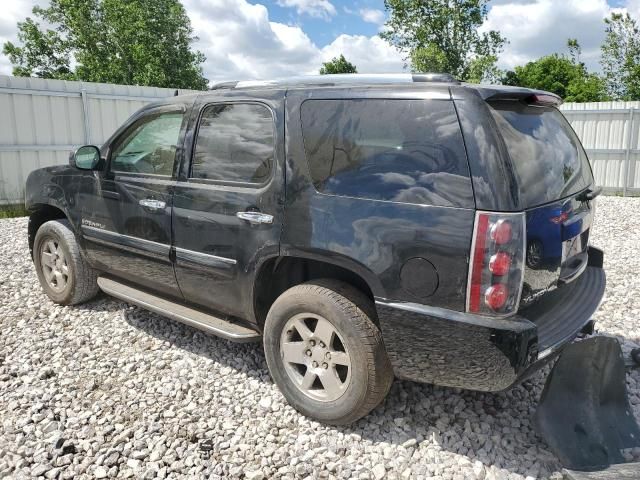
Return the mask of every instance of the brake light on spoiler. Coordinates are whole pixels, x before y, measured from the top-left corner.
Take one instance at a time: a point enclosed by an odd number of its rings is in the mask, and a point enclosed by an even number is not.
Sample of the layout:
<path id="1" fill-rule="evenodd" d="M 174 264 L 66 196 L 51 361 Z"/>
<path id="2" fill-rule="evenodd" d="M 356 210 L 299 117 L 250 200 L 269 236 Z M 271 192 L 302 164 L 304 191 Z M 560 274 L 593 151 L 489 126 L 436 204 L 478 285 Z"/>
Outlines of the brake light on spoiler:
<path id="1" fill-rule="evenodd" d="M 548 106 L 552 106 L 556 107 L 561 105 L 563 102 L 561 98 L 554 95 L 548 94 L 534 94 L 526 98 L 526 102 L 530 104 L 537 105 Z"/>
<path id="2" fill-rule="evenodd" d="M 475 220 L 467 287 L 466 311 L 470 313 L 503 317 L 516 314 L 522 292 L 526 245 L 525 213 L 498 213 L 477 211 Z"/>

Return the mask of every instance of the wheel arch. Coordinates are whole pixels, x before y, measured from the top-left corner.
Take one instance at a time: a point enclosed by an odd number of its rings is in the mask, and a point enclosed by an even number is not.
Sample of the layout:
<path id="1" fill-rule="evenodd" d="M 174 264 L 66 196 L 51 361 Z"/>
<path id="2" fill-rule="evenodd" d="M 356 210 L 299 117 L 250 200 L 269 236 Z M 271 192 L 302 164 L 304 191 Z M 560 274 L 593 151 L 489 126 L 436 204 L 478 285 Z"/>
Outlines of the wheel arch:
<path id="1" fill-rule="evenodd" d="M 317 254 L 300 254 L 272 257 L 263 262 L 256 273 L 253 292 L 253 303 L 254 317 L 259 327 L 263 327 L 268 311 L 273 303 L 283 292 L 292 287 L 309 281 L 324 278 L 334 279 L 343 281 L 362 291 L 373 303 L 376 296 L 383 296 L 382 287 L 376 276 L 362 265 L 352 265 L 352 260 L 345 260 L 332 253 L 331 259 Z M 373 321 L 377 324 L 377 317 Z"/>
<path id="2" fill-rule="evenodd" d="M 36 234 L 39 228 L 45 223 L 50 220 L 65 219 L 69 220 L 68 215 L 58 206 L 45 203 L 38 203 L 30 206 L 29 209 L 30 212 L 28 226 L 28 240 L 30 253 L 33 258 L 33 248 Z"/>

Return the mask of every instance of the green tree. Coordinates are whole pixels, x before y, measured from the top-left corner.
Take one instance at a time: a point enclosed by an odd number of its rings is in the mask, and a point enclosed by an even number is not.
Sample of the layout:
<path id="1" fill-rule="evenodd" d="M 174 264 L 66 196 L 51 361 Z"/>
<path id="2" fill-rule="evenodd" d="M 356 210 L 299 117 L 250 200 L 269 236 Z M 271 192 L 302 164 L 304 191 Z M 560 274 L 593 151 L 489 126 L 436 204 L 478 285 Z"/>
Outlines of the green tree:
<path id="1" fill-rule="evenodd" d="M 201 65 L 205 59 L 202 53 L 192 50 L 191 45 L 195 40 L 188 16 L 179 0 L 50 0 L 48 8 L 34 7 L 33 14 L 36 20 L 30 18 L 18 23 L 19 46 L 10 42 L 4 43 L 3 52 L 12 62 L 14 75 L 150 86 L 178 88 L 206 89 L 208 82 L 203 76 Z"/>
<path id="2" fill-rule="evenodd" d="M 580 46 L 575 39 L 568 40 L 569 56 L 556 54 L 549 55 L 528 63 L 523 66 L 517 66 L 514 71 L 507 72 L 501 80 L 503 84 L 543 90 L 555 93 L 568 102 L 580 102 L 603 101 L 608 99 L 604 81 L 601 77 L 588 71 L 583 63 L 579 62 Z"/>
<path id="3" fill-rule="evenodd" d="M 580 56 L 582 53 L 582 49 L 578 42 L 578 40 L 574 38 L 570 38 L 567 42 L 567 46 L 569 51 L 569 55 L 573 62 L 574 63 L 580 63 Z"/>
<path id="4" fill-rule="evenodd" d="M 613 13 L 610 18 L 605 19 L 606 27 L 606 35 L 605 40 L 601 48 L 602 54 L 601 64 L 608 91 L 611 97 L 618 100 L 640 100 L 640 33 L 637 23 L 629 14 Z"/>
<path id="5" fill-rule="evenodd" d="M 496 66 L 498 55 L 502 50 L 506 41 L 497 31 L 480 32 L 479 29 L 486 19 L 488 10 L 488 0 L 385 0 L 385 7 L 389 13 L 386 30 L 380 35 L 406 55 L 413 71 L 449 73 L 460 79 L 471 81 L 492 80 L 498 73 Z"/>
<path id="6" fill-rule="evenodd" d="M 321 75 L 334 74 L 357 73 L 357 69 L 355 65 L 346 60 L 342 53 L 339 57 L 334 57 L 330 62 L 324 62 L 319 72 Z"/>

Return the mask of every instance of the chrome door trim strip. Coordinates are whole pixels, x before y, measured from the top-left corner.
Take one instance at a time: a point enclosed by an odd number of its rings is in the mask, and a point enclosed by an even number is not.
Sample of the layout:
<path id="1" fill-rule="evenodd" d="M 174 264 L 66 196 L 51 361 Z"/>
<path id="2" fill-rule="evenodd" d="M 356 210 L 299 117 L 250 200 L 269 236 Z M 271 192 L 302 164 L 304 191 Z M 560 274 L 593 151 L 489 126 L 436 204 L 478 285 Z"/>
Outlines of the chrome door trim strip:
<path id="1" fill-rule="evenodd" d="M 169 258 L 172 247 L 170 245 L 114 232 L 86 225 L 82 225 L 81 229 L 85 239 L 93 242 L 126 250 L 147 254 Z M 238 264 L 235 259 L 228 258 L 199 252 L 178 247 L 173 247 L 175 251 L 177 260 L 208 267 L 226 268 Z"/>
<path id="2" fill-rule="evenodd" d="M 107 244 L 115 247 L 164 257 L 168 259 L 170 251 L 170 245 L 118 233 L 86 225 L 82 225 L 81 229 L 84 237 L 87 240 L 102 244 Z"/>
<path id="3" fill-rule="evenodd" d="M 229 266 L 236 265 L 237 261 L 234 259 L 208 254 L 178 247 L 174 247 L 176 254 L 176 259 L 179 260 L 200 265 L 220 268 L 221 267 L 228 268 Z"/>

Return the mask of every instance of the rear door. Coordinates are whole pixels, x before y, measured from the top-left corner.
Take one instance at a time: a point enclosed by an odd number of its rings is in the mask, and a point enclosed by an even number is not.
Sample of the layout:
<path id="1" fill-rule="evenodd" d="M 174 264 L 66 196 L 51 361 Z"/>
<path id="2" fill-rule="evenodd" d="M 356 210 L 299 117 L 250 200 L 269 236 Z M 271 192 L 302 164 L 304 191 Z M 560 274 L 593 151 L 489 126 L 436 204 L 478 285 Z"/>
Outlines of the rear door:
<path id="1" fill-rule="evenodd" d="M 527 233 L 525 283 L 522 296 L 523 304 L 531 303 L 552 288 L 575 280 L 587 266 L 587 247 L 594 214 L 594 203 L 588 200 L 584 192 L 595 188 L 591 168 L 586 154 L 579 140 L 564 116 L 555 107 L 527 104 L 522 101 L 498 101 L 489 103 L 489 107 L 505 145 L 514 175 L 520 202 L 526 211 Z"/>
<path id="2" fill-rule="evenodd" d="M 195 109 L 190 130 L 194 132 L 194 138 L 175 190 L 173 209 L 173 231 L 176 260 L 175 269 L 178 282 L 186 300 L 226 314 L 251 320 L 253 309 L 253 279 L 256 269 L 261 261 L 279 253 L 279 241 L 283 215 L 284 175 L 283 169 L 284 141 L 283 95 L 278 93 L 265 93 L 266 101 L 255 91 L 256 96 L 216 97 L 209 95 L 203 96 Z"/>

